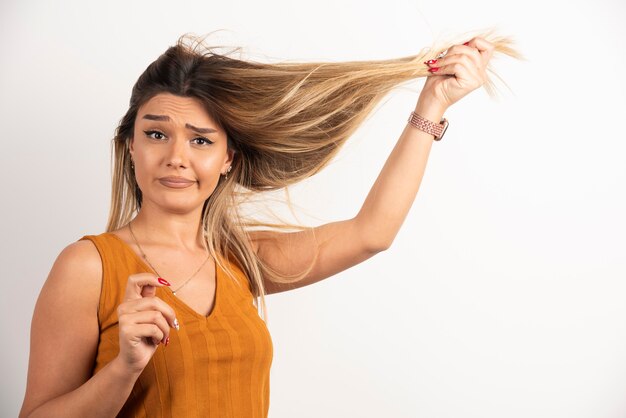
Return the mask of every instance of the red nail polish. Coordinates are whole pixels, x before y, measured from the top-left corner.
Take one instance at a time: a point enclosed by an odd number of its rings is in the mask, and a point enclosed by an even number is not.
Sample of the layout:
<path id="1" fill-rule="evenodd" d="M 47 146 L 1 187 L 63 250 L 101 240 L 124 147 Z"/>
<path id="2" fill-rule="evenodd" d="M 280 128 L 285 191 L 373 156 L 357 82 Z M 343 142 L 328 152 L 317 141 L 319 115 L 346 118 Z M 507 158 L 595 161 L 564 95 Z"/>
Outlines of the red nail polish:
<path id="1" fill-rule="evenodd" d="M 432 68 L 431 68 L 427 71 L 432 72 L 433 72 L 433 73 L 438 71 L 439 69 L 439 67 L 434 67 Z"/>
<path id="2" fill-rule="evenodd" d="M 468 46 L 469 42 L 469 41 L 465 43 L 462 45 Z"/>
<path id="3" fill-rule="evenodd" d="M 435 59 L 430 59 L 432 60 L 425 61 L 424 64 L 431 65 L 436 63 L 438 61 Z"/>
<path id="4" fill-rule="evenodd" d="M 164 279 L 159 277 L 158 279 L 159 283 L 163 284 L 164 285 L 171 286 L 171 284 Z"/>

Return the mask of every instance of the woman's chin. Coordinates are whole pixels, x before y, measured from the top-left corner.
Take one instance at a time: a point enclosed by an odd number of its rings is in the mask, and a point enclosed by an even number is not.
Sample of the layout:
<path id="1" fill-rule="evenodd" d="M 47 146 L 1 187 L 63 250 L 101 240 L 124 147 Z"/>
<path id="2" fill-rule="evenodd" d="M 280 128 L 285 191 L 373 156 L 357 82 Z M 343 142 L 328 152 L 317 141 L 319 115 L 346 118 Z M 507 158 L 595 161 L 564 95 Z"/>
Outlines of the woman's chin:
<path id="1" fill-rule="evenodd" d="M 155 205 L 159 207 L 163 212 L 178 214 L 184 214 L 194 212 L 199 210 L 201 211 L 204 204 L 204 200 L 191 199 L 169 198 L 164 199 L 162 198 L 155 202 Z"/>

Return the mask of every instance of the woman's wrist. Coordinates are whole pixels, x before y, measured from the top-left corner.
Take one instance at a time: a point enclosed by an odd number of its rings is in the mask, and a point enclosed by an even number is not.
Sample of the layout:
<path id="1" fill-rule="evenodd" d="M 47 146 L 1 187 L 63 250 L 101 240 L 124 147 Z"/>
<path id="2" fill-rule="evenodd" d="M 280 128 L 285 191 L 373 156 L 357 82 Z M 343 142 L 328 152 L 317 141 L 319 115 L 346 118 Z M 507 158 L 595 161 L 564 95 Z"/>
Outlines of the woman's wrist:
<path id="1" fill-rule="evenodd" d="M 417 103 L 414 111 L 422 117 L 435 123 L 439 123 L 445 112 L 446 108 L 436 101 L 431 99 L 425 98 L 420 97 Z"/>
<path id="2" fill-rule="evenodd" d="M 124 362 L 118 356 L 111 361 L 111 372 L 118 378 L 125 380 L 129 379 L 134 381 L 140 376 L 143 370 L 139 371 L 130 369 L 122 363 Z"/>

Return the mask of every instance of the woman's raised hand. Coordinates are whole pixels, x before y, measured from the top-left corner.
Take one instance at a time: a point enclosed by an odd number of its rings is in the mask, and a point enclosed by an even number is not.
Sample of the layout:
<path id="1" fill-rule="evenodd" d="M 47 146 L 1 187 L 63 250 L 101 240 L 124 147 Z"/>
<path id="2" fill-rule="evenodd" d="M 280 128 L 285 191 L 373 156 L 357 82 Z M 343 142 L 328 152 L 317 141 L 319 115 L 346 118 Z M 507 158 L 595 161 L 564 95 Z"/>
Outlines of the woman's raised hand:
<path id="1" fill-rule="evenodd" d="M 487 80 L 486 69 L 494 51 L 494 45 L 482 38 L 476 37 L 462 45 L 455 45 L 449 48 L 443 57 L 438 59 L 434 62 L 426 61 L 433 75 L 428 77 L 421 94 L 423 100 L 438 103 L 442 109 L 446 109 L 466 95 L 484 84 Z"/>
<path id="2" fill-rule="evenodd" d="M 178 329 L 178 323 L 173 309 L 161 299 L 155 296 L 156 287 L 170 285 L 163 279 L 159 279 L 156 275 L 149 273 L 141 273 L 128 276 L 127 284 L 124 302 L 118 306 L 117 311 L 119 326 L 119 351 L 118 358 L 129 371 L 140 373 L 148 363 L 160 343 L 166 344 L 169 340 L 170 326 Z"/>

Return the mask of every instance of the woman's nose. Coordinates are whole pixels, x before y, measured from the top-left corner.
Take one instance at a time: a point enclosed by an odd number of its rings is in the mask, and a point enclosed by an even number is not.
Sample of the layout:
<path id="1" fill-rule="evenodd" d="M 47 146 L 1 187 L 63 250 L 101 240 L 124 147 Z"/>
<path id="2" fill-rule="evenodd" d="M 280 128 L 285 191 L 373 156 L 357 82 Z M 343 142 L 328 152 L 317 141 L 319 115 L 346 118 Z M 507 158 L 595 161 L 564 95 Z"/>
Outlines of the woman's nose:
<path id="1" fill-rule="evenodd" d="M 177 167 L 180 166 L 187 166 L 187 153 L 185 141 L 179 139 L 175 139 L 170 142 L 170 145 L 168 150 L 167 161 L 167 165 Z"/>

